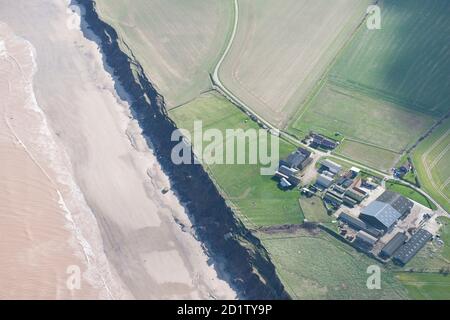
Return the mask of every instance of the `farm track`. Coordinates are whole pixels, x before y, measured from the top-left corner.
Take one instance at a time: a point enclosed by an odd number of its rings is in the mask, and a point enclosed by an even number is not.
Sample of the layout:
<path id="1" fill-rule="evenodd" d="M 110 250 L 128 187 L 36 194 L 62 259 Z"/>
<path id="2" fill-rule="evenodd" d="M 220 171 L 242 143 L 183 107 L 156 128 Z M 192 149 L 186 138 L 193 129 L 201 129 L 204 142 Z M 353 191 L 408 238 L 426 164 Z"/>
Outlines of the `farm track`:
<path id="1" fill-rule="evenodd" d="M 211 79 L 213 88 L 218 91 L 234 104 L 248 112 L 257 118 L 258 120 L 269 128 L 278 133 L 288 141 L 294 144 L 303 146 L 309 149 L 308 146 L 288 133 L 277 128 L 247 105 L 237 97 L 228 89 L 225 86 L 221 81 L 219 75 L 219 71 L 222 64 L 231 48 L 236 35 L 239 19 L 239 7 L 238 0 L 234 0 L 234 12 L 235 16 L 232 33 L 226 48 L 214 69 Z M 327 156 L 345 161 L 349 163 L 363 167 L 364 169 L 373 171 L 387 177 L 386 173 L 380 171 L 360 164 L 352 161 L 348 159 L 339 157 L 339 156 L 317 150 L 312 151 L 319 157 Z"/>

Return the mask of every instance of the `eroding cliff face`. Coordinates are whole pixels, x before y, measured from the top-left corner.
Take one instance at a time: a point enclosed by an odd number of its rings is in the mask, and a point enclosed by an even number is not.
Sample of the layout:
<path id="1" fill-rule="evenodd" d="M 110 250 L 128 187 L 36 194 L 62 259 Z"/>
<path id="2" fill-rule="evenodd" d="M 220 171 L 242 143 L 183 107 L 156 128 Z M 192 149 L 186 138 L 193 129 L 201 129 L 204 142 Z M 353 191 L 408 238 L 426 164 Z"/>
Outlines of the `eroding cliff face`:
<path id="1" fill-rule="evenodd" d="M 101 20 L 96 10 L 95 2 L 91 0 L 80 0 L 76 2 L 84 8 L 84 18 L 89 27 L 97 37 L 104 56 L 105 61 L 111 70 L 112 74 L 125 90 L 133 112 L 141 127 L 149 145 L 154 151 L 166 174 L 170 177 L 173 189 L 187 209 L 194 226 L 196 235 L 215 264 L 219 275 L 230 283 L 242 299 L 288 299 L 289 297 L 275 272 L 275 268 L 260 241 L 252 235 L 236 217 L 223 198 L 201 165 L 174 165 L 171 160 L 171 151 L 176 142 L 171 141 L 171 133 L 177 129 L 173 121 L 168 117 L 164 105 L 164 98 L 160 96 L 146 76 L 138 62 L 134 60 L 132 54 L 126 54 L 121 49 L 125 44 L 120 42 L 117 34 L 113 28 Z"/>

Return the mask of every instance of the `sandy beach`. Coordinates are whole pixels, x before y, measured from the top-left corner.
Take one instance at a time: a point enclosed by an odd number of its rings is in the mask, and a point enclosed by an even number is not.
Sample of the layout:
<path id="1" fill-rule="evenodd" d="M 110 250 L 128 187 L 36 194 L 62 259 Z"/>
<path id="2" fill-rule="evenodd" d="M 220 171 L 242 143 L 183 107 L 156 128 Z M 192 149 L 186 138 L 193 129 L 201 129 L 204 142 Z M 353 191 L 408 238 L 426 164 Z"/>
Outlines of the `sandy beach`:
<path id="1" fill-rule="evenodd" d="M 184 209 L 173 192 L 163 193 L 164 188 L 170 189 L 170 183 L 142 136 L 140 128 L 132 117 L 127 103 L 118 97 L 113 80 L 106 71 L 97 44 L 84 37 L 77 23 L 77 12 L 72 12 L 66 0 L 14 1 L 0 0 L 0 94 L 8 98 L 0 101 L 1 118 L 0 137 L 0 216 L 3 222 L 0 226 L 0 298 L 59 298 L 118 299 L 235 298 L 235 293 L 224 280 L 219 279 L 201 245 L 190 232 L 191 223 Z M 67 268 L 74 265 L 82 270 L 81 290 L 67 288 Z"/>
<path id="2" fill-rule="evenodd" d="M 69 185 L 58 184 L 58 173 L 64 173 L 65 169 L 61 156 L 57 150 L 44 117 L 37 104 L 33 93 L 32 80 L 35 69 L 32 47 L 27 41 L 16 36 L 7 25 L 0 23 L 0 92 L 2 99 L 0 106 L 1 117 L 0 136 L 0 158 L 2 166 L 0 172 L 0 233 L 1 237 L 0 246 L 0 298 L 25 299 L 29 298 L 50 299 L 81 298 L 95 298 L 100 296 L 100 292 L 85 277 L 85 285 L 76 288 L 67 286 L 72 267 L 88 276 L 88 247 L 83 247 L 84 238 L 77 238 L 77 231 L 65 202 L 71 195 Z"/>

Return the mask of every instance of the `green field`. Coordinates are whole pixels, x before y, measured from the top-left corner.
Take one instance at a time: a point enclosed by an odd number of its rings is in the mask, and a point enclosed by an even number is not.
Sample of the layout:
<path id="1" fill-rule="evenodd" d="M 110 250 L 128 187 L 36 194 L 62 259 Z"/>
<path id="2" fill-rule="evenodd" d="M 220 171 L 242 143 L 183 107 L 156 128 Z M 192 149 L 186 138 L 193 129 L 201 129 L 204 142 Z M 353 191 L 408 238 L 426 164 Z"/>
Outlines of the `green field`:
<path id="1" fill-rule="evenodd" d="M 305 100 L 310 91 L 355 29 L 363 19 L 368 5 L 373 1 L 369 0 L 342 0 L 338 1 L 320 0 L 239 0 L 239 17 L 236 35 L 231 48 L 220 70 L 220 77 L 224 85 L 236 96 L 272 124 L 282 128 L 296 111 L 298 104 Z"/>
<path id="2" fill-rule="evenodd" d="M 166 107 L 170 108 L 191 100 L 210 88 L 209 74 L 214 67 L 224 47 L 232 27 L 233 9 L 232 1 L 212 0 L 132 0 L 97 0 L 96 5 L 101 18 L 113 26 L 120 38 L 122 50 L 139 61 L 148 77 L 165 99 Z"/>
<path id="3" fill-rule="evenodd" d="M 397 161 L 400 155 L 389 150 L 383 149 L 362 143 L 350 140 L 346 140 L 336 149 L 336 153 L 350 159 L 364 164 L 379 170 L 387 172 L 391 168 L 392 168 Z"/>
<path id="4" fill-rule="evenodd" d="M 412 159 L 422 188 L 432 195 L 435 200 L 448 212 L 450 212 L 450 124 L 450 119 L 448 119 L 432 132 L 432 134 L 419 144 L 412 152 Z"/>
<path id="5" fill-rule="evenodd" d="M 403 284 L 408 291 L 408 295 L 413 299 L 422 300 L 446 300 L 450 299 L 450 275 L 445 275 L 433 273 L 414 273 L 402 272 L 396 276 Z"/>
<path id="6" fill-rule="evenodd" d="M 394 104 L 374 99 L 331 85 L 326 85 L 308 107 L 306 111 L 292 124 L 291 131 L 298 136 L 303 136 L 311 130 L 333 137 L 337 132 L 353 140 L 366 142 L 395 152 L 401 152 L 432 124 L 433 120 L 431 117 L 399 107 Z"/>
<path id="7" fill-rule="evenodd" d="M 255 227 L 282 224 L 294 224 L 303 222 L 303 215 L 298 201 L 299 197 L 299 190 L 281 191 L 271 176 L 261 176 L 260 171 L 260 165 L 240 164 L 214 164 L 205 166 L 214 181 L 230 204 L 249 227 Z M 204 129 L 216 128 L 223 132 L 227 129 L 258 129 L 257 124 L 249 119 L 247 115 L 241 111 L 220 95 L 212 93 L 208 93 L 185 105 L 169 111 L 170 117 L 175 121 L 178 127 L 192 131 L 194 120 L 202 120 Z M 280 156 L 285 156 L 295 150 L 295 146 L 282 140 L 280 140 Z"/>
<path id="8" fill-rule="evenodd" d="M 428 198 L 417 191 L 408 186 L 398 182 L 393 181 L 389 181 L 387 182 L 386 183 L 386 189 L 391 191 L 396 192 L 406 197 L 427 207 L 431 209 L 436 210 L 437 208 L 435 204 L 431 202 Z"/>
<path id="9" fill-rule="evenodd" d="M 382 22 L 382 30 L 368 30 L 364 23 L 346 47 L 340 52 L 335 61 L 311 95 L 309 100 L 300 106 L 296 116 L 292 118 L 287 130 L 299 137 L 304 136 L 311 129 L 331 136 L 338 132 L 353 141 L 360 141 L 368 145 L 344 145 L 339 151 L 344 155 L 371 166 L 382 169 L 390 167 L 395 156 L 367 146 L 372 145 L 401 154 L 407 147 L 412 145 L 437 119 L 449 110 L 450 92 L 450 44 L 447 37 L 450 32 L 450 4 L 445 0 L 387 0 L 381 2 Z M 446 193 L 450 188 L 448 184 L 443 187 Z"/>
<path id="10" fill-rule="evenodd" d="M 300 199 L 300 205 L 304 214 L 306 220 L 310 222 L 329 223 L 334 219 L 328 214 L 326 209 L 321 198 L 316 196 L 309 198 L 303 196 Z"/>
<path id="11" fill-rule="evenodd" d="M 368 266 L 376 264 L 373 260 L 358 252 L 349 246 L 339 241 L 322 231 L 317 234 L 312 234 L 302 230 L 296 234 L 285 235 L 281 234 L 273 235 L 260 235 L 264 244 L 276 266 L 279 275 L 292 297 L 296 299 L 400 299 L 406 297 L 406 292 L 391 272 L 382 268 L 381 275 L 381 290 L 369 290 L 366 285 L 368 276 L 367 271 Z"/>
<path id="12" fill-rule="evenodd" d="M 361 28 L 352 41 L 339 58 L 330 73 L 330 81 L 359 92 L 363 92 L 370 96 L 393 102 L 406 108 L 434 115 L 441 115 L 448 112 L 450 97 L 450 44 L 448 37 L 450 30 L 450 3 L 446 0 L 386 0 L 381 2 L 382 20 L 382 30 L 369 30 L 365 27 Z"/>

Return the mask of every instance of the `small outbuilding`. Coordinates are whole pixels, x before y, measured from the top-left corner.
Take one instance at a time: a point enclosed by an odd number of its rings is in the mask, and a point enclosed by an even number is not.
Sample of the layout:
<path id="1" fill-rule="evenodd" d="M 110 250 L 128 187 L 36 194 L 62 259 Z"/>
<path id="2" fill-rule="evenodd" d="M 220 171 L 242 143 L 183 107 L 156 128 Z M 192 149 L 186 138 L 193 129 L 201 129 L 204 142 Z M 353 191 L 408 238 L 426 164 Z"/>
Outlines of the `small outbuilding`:
<path id="1" fill-rule="evenodd" d="M 328 170 L 329 171 L 333 173 L 333 174 L 337 174 L 342 170 L 342 166 L 330 160 L 326 159 L 322 161 L 321 160 L 321 165 L 327 168 Z"/>
<path id="2" fill-rule="evenodd" d="M 330 177 L 322 174 L 319 174 L 316 180 L 316 184 L 322 187 L 327 188 L 331 186 L 333 182 L 333 178 Z"/>

